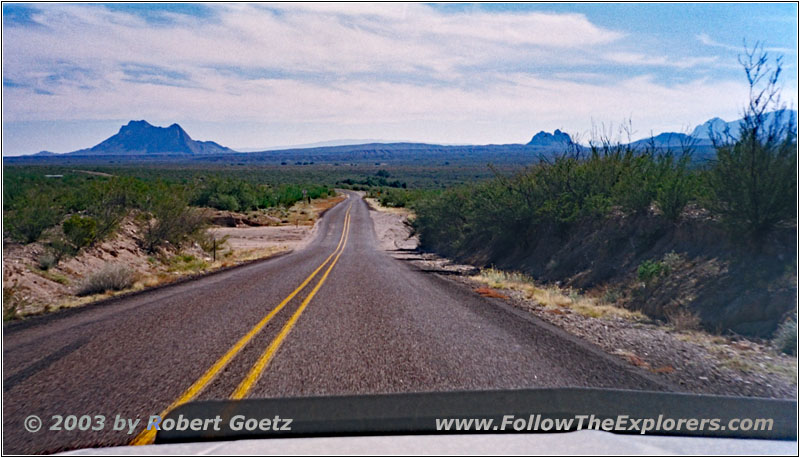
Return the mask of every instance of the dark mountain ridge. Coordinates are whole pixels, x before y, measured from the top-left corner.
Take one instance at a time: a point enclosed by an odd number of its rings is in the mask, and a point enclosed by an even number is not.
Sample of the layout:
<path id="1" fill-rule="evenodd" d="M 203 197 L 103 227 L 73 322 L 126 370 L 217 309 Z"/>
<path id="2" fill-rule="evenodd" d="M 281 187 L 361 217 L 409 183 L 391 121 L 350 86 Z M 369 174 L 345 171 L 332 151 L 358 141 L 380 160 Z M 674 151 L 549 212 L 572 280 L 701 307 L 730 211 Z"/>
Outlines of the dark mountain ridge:
<path id="1" fill-rule="evenodd" d="M 563 147 L 572 144 L 572 140 L 569 135 L 557 129 L 553 133 L 553 134 L 543 131 L 538 132 L 526 145 L 535 146 L 556 146 Z"/>
<path id="2" fill-rule="evenodd" d="M 212 141 L 197 141 L 192 139 L 180 125 L 173 124 L 168 127 L 160 127 L 152 125 L 145 120 L 131 121 L 126 125 L 122 126 L 117 134 L 90 148 L 76 151 L 66 154 L 81 155 L 147 155 L 170 154 L 206 155 L 235 153 L 237 152 Z"/>

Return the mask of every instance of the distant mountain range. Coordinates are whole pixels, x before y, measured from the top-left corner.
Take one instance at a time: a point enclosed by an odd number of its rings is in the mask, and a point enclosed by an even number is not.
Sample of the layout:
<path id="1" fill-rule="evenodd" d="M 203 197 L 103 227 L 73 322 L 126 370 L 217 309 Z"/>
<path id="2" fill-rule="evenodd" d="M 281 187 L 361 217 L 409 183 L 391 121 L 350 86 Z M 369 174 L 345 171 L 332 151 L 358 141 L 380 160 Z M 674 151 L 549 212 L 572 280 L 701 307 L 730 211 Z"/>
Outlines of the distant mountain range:
<path id="1" fill-rule="evenodd" d="M 710 140 L 710 134 L 723 137 L 729 135 L 735 138 L 739 136 L 741 119 L 732 122 L 728 122 L 716 117 L 696 127 L 691 134 L 692 137 L 702 140 Z M 770 125 L 775 122 L 784 123 L 794 123 L 797 119 L 797 112 L 794 110 L 785 109 L 766 113 L 765 120 L 766 125 Z"/>
<path id="2" fill-rule="evenodd" d="M 212 141 L 195 141 L 177 124 L 173 124 L 168 127 L 156 127 L 145 121 L 140 121 L 132 121 L 121 127 L 118 133 L 91 148 L 74 151 L 67 154 L 82 155 L 149 155 L 172 154 L 207 155 L 235 153 L 235 151 Z"/>
<path id="3" fill-rule="evenodd" d="M 177 123 L 166 127 L 154 126 L 143 120 L 130 122 L 120 128 L 119 132 L 93 147 L 62 154 L 44 151 L 28 156 L 20 156 L 12 161 L 58 161 L 62 158 L 80 158 L 107 157 L 111 159 L 125 157 L 134 160 L 168 160 L 172 156 L 192 156 L 199 160 L 233 160 L 250 162 L 265 161 L 292 161 L 299 157 L 310 159 L 338 161 L 361 160 L 389 160 L 407 157 L 422 157 L 427 154 L 434 160 L 446 160 L 450 157 L 469 157 L 478 158 L 484 155 L 490 159 L 496 156 L 514 157 L 521 161 L 533 154 L 550 154 L 555 151 L 561 151 L 573 142 L 569 135 L 557 129 L 552 134 L 541 130 L 526 144 L 488 145 L 439 145 L 419 143 L 388 143 L 344 144 L 340 141 L 277 150 L 273 149 L 241 153 L 212 141 L 194 141 Z M 741 120 L 727 122 L 719 118 L 713 118 L 695 128 L 691 134 L 667 132 L 633 142 L 632 145 L 678 148 L 683 145 L 692 144 L 698 151 L 698 159 L 703 159 L 713 155 L 711 136 L 738 136 Z M 767 121 L 796 119 L 798 113 L 793 110 L 781 110 L 767 114 Z"/>
<path id="4" fill-rule="evenodd" d="M 727 122 L 719 118 L 715 117 L 696 127 L 690 134 L 675 132 L 667 132 L 632 142 L 631 145 L 642 146 L 653 144 L 654 146 L 664 148 L 669 147 L 673 148 L 685 145 L 691 145 L 703 147 L 712 145 L 711 137 L 724 139 L 730 137 L 735 138 L 739 136 L 742 119 Z M 542 131 L 536 134 L 527 145 L 534 146 L 561 146 L 572 143 L 570 136 L 556 129 L 553 134 Z M 797 118 L 797 111 L 785 109 L 772 112 L 766 114 L 766 124 L 770 125 L 776 121 L 785 123 L 794 122 Z"/>

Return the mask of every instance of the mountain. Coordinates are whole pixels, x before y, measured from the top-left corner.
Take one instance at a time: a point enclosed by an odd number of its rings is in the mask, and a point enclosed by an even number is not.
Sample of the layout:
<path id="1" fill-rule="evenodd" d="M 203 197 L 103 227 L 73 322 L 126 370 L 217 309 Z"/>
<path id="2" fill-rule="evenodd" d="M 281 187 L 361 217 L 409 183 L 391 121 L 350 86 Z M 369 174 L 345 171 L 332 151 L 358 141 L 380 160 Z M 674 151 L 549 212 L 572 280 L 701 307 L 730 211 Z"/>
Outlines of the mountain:
<path id="1" fill-rule="evenodd" d="M 571 144 L 572 141 L 569 135 L 556 129 L 553 134 L 543 131 L 541 131 L 535 135 L 527 145 L 532 146 L 541 146 L 545 147 L 556 146 L 563 146 Z"/>
<path id="2" fill-rule="evenodd" d="M 312 143 L 289 145 L 283 145 L 258 148 L 238 148 L 238 151 L 245 152 L 253 152 L 272 151 L 293 149 L 310 148 L 333 146 L 346 146 L 370 144 L 378 144 L 399 143 L 396 141 L 373 139 L 335 139 L 333 140 L 323 141 Z"/>
<path id="3" fill-rule="evenodd" d="M 651 138 L 647 138 L 632 142 L 630 145 L 641 147 L 649 146 L 652 144 L 658 147 L 680 148 L 685 145 L 694 145 L 698 143 L 706 144 L 698 139 L 683 133 L 671 132 L 665 132 Z"/>
<path id="4" fill-rule="evenodd" d="M 724 139 L 729 137 L 736 138 L 740 135 L 740 126 L 742 119 L 727 122 L 719 117 L 715 117 L 694 128 L 690 135 L 682 133 L 672 132 L 662 133 L 656 136 L 642 139 L 631 143 L 631 145 L 644 147 L 653 144 L 657 147 L 665 147 L 678 148 L 682 146 L 691 144 L 695 147 L 708 147 L 712 146 L 711 136 Z M 782 123 L 793 123 L 797 118 L 797 111 L 786 109 L 770 112 L 765 115 L 767 125 L 777 122 Z"/>
<path id="5" fill-rule="evenodd" d="M 691 136 L 700 139 L 710 139 L 710 133 L 716 136 L 728 131 L 734 136 L 738 133 L 740 120 L 730 122 L 726 122 L 722 119 L 718 117 L 715 117 L 698 126 L 692 131 Z"/>
<path id="6" fill-rule="evenodd" d="M 691 135 L 696 138 L 703 140 L 710 140 L 710 135 L 724 138 L 729 135 L 735 138 L 739 136 L 742 118 L 731 122 L 727 122 L 717 117 L 715 117 L 700 125 L 695 128 Z M 784 123 L 793 123 L 797 118 L 797 112 L 794 110 L 784 109 L 767 113 L 765 116 L 766 122 L 768 126 L 775 122 Z"/>
<path id="7" fill-rule="evenodd" d="M 236 153 L 236 151 L 211 141 L 195 141 L 177 124 L 173 124 L 168 127 L 160 127 L 151 125 L 145 120 L 140 121 L 131 121 L 126 125 L 122 126 L 117 134 L 91 148 L 75 151 L 68 154 L 81 155 L 148 155 L 173 154 L 206 155 Z"/>

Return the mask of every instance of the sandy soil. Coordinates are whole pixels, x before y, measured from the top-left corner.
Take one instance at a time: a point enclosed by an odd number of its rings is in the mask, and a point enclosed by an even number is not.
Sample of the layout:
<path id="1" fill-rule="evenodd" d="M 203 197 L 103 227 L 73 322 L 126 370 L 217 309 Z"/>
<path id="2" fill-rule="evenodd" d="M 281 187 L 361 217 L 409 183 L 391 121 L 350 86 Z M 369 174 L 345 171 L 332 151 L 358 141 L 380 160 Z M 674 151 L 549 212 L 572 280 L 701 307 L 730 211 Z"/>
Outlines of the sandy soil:
<path id="1" fill-rule="evenodd" d="M 127 218 L 113 237 L 94 246 L 83 250 L 75 257 L 64 259 L 56 266 L 44 271 L 39 268 L 37 259 L 47 251 L 43 244 L 35 243 L 24 245 L 4 241 L 3 254 L 3 276 L 4 300 L 9 299 L 17 303 L 17 315 L 21 316 L 45 312 L 67 306 L 77 305 L 88 300 L 75 297 L 75 292 L 84 277 L 108 264 L 125 264 L 139 274 L 151 273 L 155 274 L 160 270 L 148 260 L 148 256 L 138 245 L 138 228 L 131 218 Z"/>
<path id="2" fill-rule="evenodd" d="M 284 226 L 242 227 L 215 227 L 208 230 L 219 240 L 225 240 L 226 245 L 234 251 L 274 247 L 286 250 L 298 250 L 306 246 L 313 237 L 317 226 L 297 226 L 288 225 Z"/>
<path id="3" fill-rule="evenodd" d="M 419 243 L 417 236 L 412 234 L 412 229 L 408 223 L 410 217 L 413 218 L 413 213 L 405 208 L 394 208 L 384 207 L 379 204 L 377 200 L 370 198 L 365 198 L 371 210 L 370 214 L 372 218 L 376 234 L 381 247 L 384 251 L 411 250 L 416 249 Z"/>

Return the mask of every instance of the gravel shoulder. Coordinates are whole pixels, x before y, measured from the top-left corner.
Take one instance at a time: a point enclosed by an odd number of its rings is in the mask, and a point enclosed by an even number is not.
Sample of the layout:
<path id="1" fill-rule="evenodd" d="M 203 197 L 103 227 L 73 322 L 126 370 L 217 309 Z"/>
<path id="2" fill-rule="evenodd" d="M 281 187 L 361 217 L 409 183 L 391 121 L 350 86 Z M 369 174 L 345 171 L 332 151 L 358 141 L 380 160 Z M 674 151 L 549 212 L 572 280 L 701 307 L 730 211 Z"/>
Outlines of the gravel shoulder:
<path id="1" fill-rule="evenodd" d="M 694 330 L 680 330 L 626 310 L 604 305 L 598 306 L 571 292 L 567 296 L 554 287 L 509 281 L 501 282 L 487 276 L 481 269 L 417 250 L 418 240 L 412 236 L 407 221 L 412 215 L 408 210 L 383 208 L 372 199 L 366 199 L 370 206 L 370 212 L 381 247 L 395 257 L 422 270 L 436 272 L 480 295 L 501 299 L 596 346 L 626 363 L 648 371 L 686 392 L 710 394 L 797 399 L 797 358 L 780 353 L 769 342 L 737 336 L 722 336 Z M 553 296 L 554 300 L 542 300 L 542 294 Z"/>

